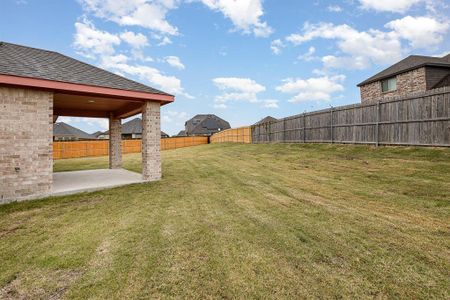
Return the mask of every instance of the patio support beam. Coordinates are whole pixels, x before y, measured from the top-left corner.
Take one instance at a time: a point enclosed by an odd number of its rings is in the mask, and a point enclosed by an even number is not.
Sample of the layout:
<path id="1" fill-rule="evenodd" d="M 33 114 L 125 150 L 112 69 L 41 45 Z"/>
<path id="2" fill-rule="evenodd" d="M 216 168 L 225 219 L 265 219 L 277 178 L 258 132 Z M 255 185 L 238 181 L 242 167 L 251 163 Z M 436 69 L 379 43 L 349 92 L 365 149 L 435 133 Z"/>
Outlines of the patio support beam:
<path id="1" fill-rule="evenodd" d="M 142 109 L 142 148 L 143 180 L 148 181 L 155 181 L 161 179 L 161 169 L 160 146 L 161 133 L 160 132 L 160 102 L 146 101 Z"/>
<path id="2" fill-rule="evenodd" d="M 121 136 L 122 132 L 121 119 L 115 117 L 111 114 L 109 121 L 109 168 L 112 169 L 122 168 L 122 150 L 121 143 L 122 139 Z"/>

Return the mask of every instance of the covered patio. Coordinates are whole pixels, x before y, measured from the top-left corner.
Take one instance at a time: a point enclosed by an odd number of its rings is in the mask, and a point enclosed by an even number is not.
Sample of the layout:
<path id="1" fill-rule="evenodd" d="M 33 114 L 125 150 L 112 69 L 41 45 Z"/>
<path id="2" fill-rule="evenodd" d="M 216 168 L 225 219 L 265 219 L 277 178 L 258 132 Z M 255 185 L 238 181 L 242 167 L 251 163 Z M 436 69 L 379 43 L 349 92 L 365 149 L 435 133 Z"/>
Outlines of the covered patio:
<path id="1" fill-rule="evenodd" d="M 96 170 L 75 171 L 69 172 L 58 172 L 53 174 L 53 184 L 52 195 L 56 196 L 73 194 L 83 192 L 90 192 L 108 188 L 112 188 L 132 184 L 141 183 L 145 182 L 140 174 L 123 169 L 100 169 Z"/>
<path id="2" fill-rule="evenodd" d="M 6 63 L 0 65 L 0 100 L 6 111 L 0 118 L 1 141 L 0 162 L 2 177 L 0 184 L 0 203 L 37 198 L 64 193 L 86 191 L 132 183 L 159 180 L 161 176 L 160 145 L 160 106 L 174 101 L 174 96 L 60 54 L 54 52 L 6 43 L 0 43 L 0 59 Z M 97 172 L 53 174 L 52 142 L 53 138 L 53 124 L 59 116 L 75 117 L 104 118 L 109 119 L 109 167 L 112 171 L 102 170 Z M 140 113 L 142 114 L 143 131 L 142 136 L 142 176 L 122 169 L 121 132 L 121 120 Z"/>

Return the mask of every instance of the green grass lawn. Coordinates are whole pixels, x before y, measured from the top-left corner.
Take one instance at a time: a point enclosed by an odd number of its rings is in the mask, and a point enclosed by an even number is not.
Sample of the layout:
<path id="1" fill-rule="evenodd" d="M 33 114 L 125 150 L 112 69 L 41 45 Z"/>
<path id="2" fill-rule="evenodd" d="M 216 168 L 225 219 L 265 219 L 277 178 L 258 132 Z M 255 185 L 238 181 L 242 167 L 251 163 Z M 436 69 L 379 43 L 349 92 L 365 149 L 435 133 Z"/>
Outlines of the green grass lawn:
<path id="1" fill-rule="evenodd" d="M 0 206 L 0 298 L 94 298 L 98 299 L 151 298 L 421 298 L 450 298 L 450 149 L 374 148 L 362 146 L 312 145 L 250 145 L 216 144 L 167 151 L 163 151 L 163 179 L 159 182 L 135 185 L 98 192 Z M 56 161 L 55 171 L 97 168 L 107 168 L 107 157 Z M 140 172 L 140 154 L 124 156 L 124 168 Z"/>

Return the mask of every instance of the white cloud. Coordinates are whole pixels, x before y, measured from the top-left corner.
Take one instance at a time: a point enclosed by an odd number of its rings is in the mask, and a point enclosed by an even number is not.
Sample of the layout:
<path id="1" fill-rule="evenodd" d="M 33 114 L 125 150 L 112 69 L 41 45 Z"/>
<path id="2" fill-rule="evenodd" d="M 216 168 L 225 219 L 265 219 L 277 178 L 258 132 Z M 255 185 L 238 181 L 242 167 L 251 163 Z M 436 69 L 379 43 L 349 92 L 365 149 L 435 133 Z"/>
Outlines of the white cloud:
<path id="1" fill-rule="evenodd" d="M 158 46 L 162 46 L 170 44 L 172 44 L 172 40 L 168 37 L 166 36 L 162 38 L 160 43 L 158 43 Z"/>
<path id="2" fill-rule="evenodd" d="M 189 99 L 193 99 L 194 97 L 186 92 L 185 91 L 181 84 L 181 80 L 174 76 L 169 76 L 165 75 L 155 68 L 143 65 L 133 65 L 125 63 L 117 63 L 109 59 L 109 57 L 104 57 L 102 61 L 102 67 L 121 72 L 121 73 L 130 75 L 135 76 L 140 79 L 144 80 L 156 85 L 164 91 L 172 94 L 184 96 Z"/>
<path id="3" fill-rule="evenodd" d="M 226 109 L 227 107 L 227 105 L 223 103 L 215 103 L 213 107 L 217 109 Z"/>
<path id="4" fill-rule="evenodd" d="M 188 116 L 189 115 L 185 112 L 180 112 L 174 111 L 168 110 L 170 111 L 162 111 L 161 114 L 161 119 L 163 123 L 169 123 L 177 125 L 182 125 L 187 120 Z"/>
<path id="5" fill-rule="evenodd" d="M 264 100 L 263 103 L 263 107 L 266 108 L 279 108 L 278 103 L 280 101 L 272 99 L 267 99 L 269 100 Z"/>
<path id="6" fill-rule="evenodd" d="M 184 64 L 181 61 L 179 57 L 175 56 L 166 56 L 164 59 L 166 63 L 167 63 L 171 66 L 180 70 L 184 70 L 185 68 Z"/>
<path id="7" fill-rule="evenodd" d="M 299 55 L 298 58 L 300 60 L 309 61 L 311 61 L 317 58 L 314 55 L 316 51 L 315 47 L 311 46 L 306 53 Z"/>
<path id="8" fill-rule="evenodd" d="M 376 63 L 387 64 L 400 59 L 402 55 L 402 50 L 401 43 L 395 35 L 377 30 L 362 31 L 358 31 L 350 26 L 345 24 L 341 25 L 336 25 L 329 23 L 310 24 L 306 23 L 304 27 L 304 34 L 293 34 L 287 37 L 286 40 L 296 45 L 318 38 L 329 39 L 333 39 L 337 40 L 337 46 L 341 51 L 354 57 L 359 57 L 366 58 Z"/>
<path id="9" fill-rule="evenodd" d="M 264 14 L 262 3 L 262 0 L 202 0 L 200 1 L 213 10 L 222 12 L 225 17 L 229 18 L 237 29 L 241 30 L 245 33 L 252 33 L 257 37 L 268 37 L 274 30 L 265 22 L 261 21 L 261 18 Z"/>
<path id="10" fill-rule="evenodd" d="M 120 38 L 116 35 L 109 33 L 105 31 L 97 30 L 93 24 L 86 20 L 81 21 L 83 22 L 76 22 L 75 24 L 76 32 L 74 36 L 74 45 L 77 51 L 81 54 L 88 57 L 92 57 L 92 54 L 99 55 L 111 55 L 115 53 L 114 46 L 119 45 L 121 42 Z"/>
<path id="11" fill-rule="evenodd" d="M 410 9 L 412 6 L 420 2 L 423 0 L 369 0 L 359 0 L 361 4 L 361 6 L 365 9 L 372 9 L 377 11 L 381 11 L 394 12 L 403 13 Z"/>
<path id="12" fill-rule="evenodd" d="M 442 22 L 430 17 L 417 17 L 407 16 L 401 19 L 394 20 L 386 24 L 385 27 L 391 29 L 401 38 L 408 40 L 412 48 L 424 48 L 436 46 L 443 41 L 443 37 L 449 28 L 449 22 Z"/>
<path id="13" fill-rule="evenodd" d="M 224 93 L 215 97 L 215 101 L 216 105 L 224 104 L 230 101 L 246 101 L 252 103 L 257 103 L 259 102 L 257 94 L 266 90 L 264 86 L 251 79 L 247 78 L 225 77 L 213 79 L 213 83 Z M 223 108 L 224 105 L 220 106 Z"/>
<path id="14" fill-rule="evenodd" d="M 283 80 L 283 84 L 275 88 L 280 92 L 290 94 L 295 94 L 295 96 L 289 100 L 289 102 L 296 103 L 314 101 L 329 101 L 333 93 L 340 92 L 344 90 L 342 83 L 345 79 L 345 75 L 338 75 L 334 76 L 329 76 L 317 77 L 306 79 L 296 79 L 290 78 Z"/>
<path id="15" fill-rule="evenodd" d="M 171 10 L 177 8 L 179 0 L 78 0 L 82 5 L 85 11 L 95 14 L 97 17 L 106 19 L 114 22 L 120 25 L 139 26 L 165 34 L 172 35 L 178 35 L 178 29 L 167 21 L 166 18 L 167 13 Z"/>
<path id="16" fill-rule="evenodd" d="M 281 53 L 283 47 L 284 49 L 285 45 L 282 41 L 281 39 L 276 39 L 271 42 L 271 47 L 270 47 L 273 54 L 278 55 Z"/>
<path id="17" fill-rule="evenodd" d="M 366 57 L 361 56 L 349 57 L 337 57 L 332 55 L 328 55 L 323 57 L 322 58 L 322 62 L 325 68 L 328 69 L 351 69 L 362 70 L 367 68 L 370 64 L 370 60 Z"/>
<path id="18" fill-rule="evenodd" d="M 164 91 L 172 94 L 185 96 L 187 98 L 191 99 L 195 98 L 183 90 L 180 79 L 174 76 L 167 76 L 157 69 L 146 65 L 129 63 L 132 58 L 121 54 L 116 54 L 115 46 L 120 44 L 121 40 L 119 36 L 104 31 L 98 30 L 89 21 L 85 20 L 84 21 L 75 23 L 76 33 L 74 37 L 74 46 L 80 53 L 90 58 L 98 60 L 100 66 L 118 74 L 131 75 L 155 85 Z M 136 45 L 143 45 L 143 40 L 137 35 L 133 34 L 133 43 Z M 133 58 L 148 61 L 152 59 L 138 56 L 139 52 L 136 52 Z M 124 37 L 130 40 L 131 34 Z M 134 38 L 137 37 L 138 43 Z"/>
<path id="19" fill-rule="evenodd" d="M 297 33 L 289 35 L 285 39 L 296 46 L 319 38 L 326 39 L 336 40 L 336 45 L 341 55 L 337 56 L 333 55 L 328 55 L 322 58 L 325 67 L 332 68 L 343 68 L 364 69 L 369 67 L 373 64 L 379 64 L 384 65 L 391 64 L 399 60 L 409 51 L 402 43 L 403 41 L 408 42 L 411 49 L 426 48 L 436 46 L 443 41 L 445 35 L 449 28 L 448 22 L 441 22 L 430 17 L 414 17 L 408 16 L 401 19 L 394 20 L 384 25 L 391 31 L 384 31 L 372 29 L 365 31 L 359 31 L 347 24 L 335 25 L 331 23 L 305 24 L 302 33 Z"/>
<path id="20" fill-rule="evenodd" d="M 329 5 L 327 8 L 328 11 L 333 12 L 341 12 L 342 10 L 342 8 L 338 5 Z"/>
<path id="21" fill-rule="evenodd" d="M 121 39 L 126 42 L 134 48 L 139 49 L 149 45 L 148 40 L 146 36 L 140 33 L 135 33 L 130 31 L 126 31 L 122 33 L 121 32 L 120 37 Z"/>

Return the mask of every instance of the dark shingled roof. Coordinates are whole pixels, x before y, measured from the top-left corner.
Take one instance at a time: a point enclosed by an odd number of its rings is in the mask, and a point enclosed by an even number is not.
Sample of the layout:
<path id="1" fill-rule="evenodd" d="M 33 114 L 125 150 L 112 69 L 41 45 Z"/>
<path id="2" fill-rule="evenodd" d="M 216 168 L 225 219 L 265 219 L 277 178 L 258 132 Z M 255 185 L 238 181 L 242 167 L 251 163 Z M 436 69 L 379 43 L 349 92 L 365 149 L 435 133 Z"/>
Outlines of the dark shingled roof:
<path id="1" fill-rule="evenodd" d="M 187 136 L 186 133 L 186 131 L 185 130 L 181 130 L 177 135 L 179 137 L 183 137 Z"/>
<path id="2" fill-rule="evenodd" d="M 91 135 L 97 138 L 101 135 L 105 133 L 101 131 L 97 131 L 91 134 Z"/>
<path id="3" fill-rule="evenodd" d="M 232 128 L 228 122 L 213 114 L 199 114 L 189 120 L 185 124 L 185 131 L 188 136 L 193 135 L 210 135 L 219 131 L 221 131 Z"/>
<path id="4" fill-rule="evenodd" d="M 135 118 L 123 124 L 122 125 L 122 134 L 142 134 L 142 120 L 139 118 Z"/>
<path id="5" fill-rule="evenodd" d="M 28 47 L 4 42 L 0 42 L 0 74 L 41 79 L 55 81 L 70 83 L 126 90 L 165 95 L 170 95 L 166 93 L 99 68 L 72 58 L 66 56 L 56 52 Z"/>
<path id="6" fill-rule="evenodd" d="M 63 137 L 75 139 L 96 139 L 96 137 L 85 132 L 81 130 L 63 122 L 58 122 L 53 124 L 53 136 L 56 137 Z"/>
<path id="7" fill-rule="evenodd" d="M 266 123 L 274 122 L 278 120 L 277 119 L 271 116 L 268 116 L 266 117 L 254 124 L 254 125 L 258 125 Z"/>
<path id="8" fill-rule="evenodd" d="M 140 118 L 135 118 L 123 124 L 122 125 L 122 134 L 142 134 L 142 119 Z M 161 136 L 165 136 L 169 137 L 169 135 L 162 131 L 161 132 Z M 107 131 L 105 131 L 104 134 L 109 134 L 109 130 Z"/>
<path id="9" fill-rule="evenodd" d="M 384 70 L 364 81 L 357 85 L 358 86 L 364 85 L 384 79 L 415 69 L 426 66 L 450 67 L 450 54 L 441 58 L 437 57 L 411 55 L 397 63 Z"/>

